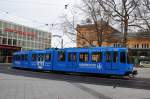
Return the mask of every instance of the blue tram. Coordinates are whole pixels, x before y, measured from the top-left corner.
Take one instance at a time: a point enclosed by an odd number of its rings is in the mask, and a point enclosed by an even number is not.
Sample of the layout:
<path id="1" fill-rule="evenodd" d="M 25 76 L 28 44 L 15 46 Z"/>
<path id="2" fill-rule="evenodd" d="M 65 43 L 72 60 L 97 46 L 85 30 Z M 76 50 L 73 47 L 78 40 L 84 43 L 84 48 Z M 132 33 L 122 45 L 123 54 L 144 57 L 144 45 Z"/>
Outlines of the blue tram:
<path id="1" fill-rule="evenodd" d="M 69 72 L 92 73 L 102 74 L 119 75 L 128 75 L 132 74 L 133 75 L 137 73 L 137 71 L 133 70 L 133 64 L 131 64 L 129 63 L 128 54 L 128 49 L 124 48 L 103 47 L 102 47 L 93 47 L 89 48 L 74 48 L 54 49 L 40 50 L 22 51 L 14 53 L 13 58 L 13 67 L 25 68 L 41 70 L 61 71 Z"/>

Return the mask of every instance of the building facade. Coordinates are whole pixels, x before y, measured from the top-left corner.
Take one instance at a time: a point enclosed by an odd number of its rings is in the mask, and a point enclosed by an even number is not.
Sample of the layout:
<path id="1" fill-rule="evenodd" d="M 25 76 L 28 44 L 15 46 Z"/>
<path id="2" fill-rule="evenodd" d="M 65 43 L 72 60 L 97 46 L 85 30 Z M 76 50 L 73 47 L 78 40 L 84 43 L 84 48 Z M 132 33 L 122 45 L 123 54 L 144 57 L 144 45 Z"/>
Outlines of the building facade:
<path id="1" fill-rule="evenodd" d="M 115 42 L 115 40 L 110 41 L 112 40 L 110 40 L 111 36 L 111 34 L 118 33 L 118 30 L 117 30 L 109 25 L 109 24 L 103 21 L 99 21 L 98 23 L 98 27 L 99 25 L 100 27 L 101 28 L 97 27 L 95 29 L 95 25 L 93 24 L 77 25 L 77 32 L 78 30 L 77 35 L 77 47 L 82 47 L 89 46 L 93 45 L 91 46 L 99 46 L 98 40 L 99 42 L 99 36 L 100 36 L 99 34 L 101 33 L 103 37 L 102 40 L 102 46 L 111 46 L 110 43 L 107 42 Z M 99 28 L 99 32 L 100 31 L 98 34 L 97 29 L 98 28 Z"/>
<path id="2" fill-rule="evenodd" d="M 43 49 L 50 48 L 51 46 L 51 33 L 44 31 L 29 27 L 22 25 L 17 24 L 15 23 L 2 20 L 0 20 L 0 63 L 10 63 L 12 59 L 12 56 L 13 52 L 20 50 L 26 50 L 39 49 Z"/>
<path id="3" fill-rule="evenodd" d="M 130 50 L 132 58 L 133 56 L 133 61 L 136 65 L 137 64 L 141 61 L 150 61 L 150 31 L 139 31 L 141 32 L 132 33 L 128 33 L 127 44 L 127 46 Z M 94 45 L 95 46 L 99 46 L 97 42 L 98 42 L 97 37 L 98 37 L 93 27 L 94 27 L 94 24 L 90 24 L 88 25 L 78 25 L 77 27 L 78 31 L 77 38 L 77 47 L 84 47 L 91 46 L 90 44 Z M 104 31 L 102 36 L 103 36 L 102 46 L 106 46 L 119 47 L 123 47 L 123 34 L 115 29 L 109 25 L 105 31 Z M 92 43 L 88 43 L 89 40 Z M 84 37 L 81 37 L 82 36 Z"/>

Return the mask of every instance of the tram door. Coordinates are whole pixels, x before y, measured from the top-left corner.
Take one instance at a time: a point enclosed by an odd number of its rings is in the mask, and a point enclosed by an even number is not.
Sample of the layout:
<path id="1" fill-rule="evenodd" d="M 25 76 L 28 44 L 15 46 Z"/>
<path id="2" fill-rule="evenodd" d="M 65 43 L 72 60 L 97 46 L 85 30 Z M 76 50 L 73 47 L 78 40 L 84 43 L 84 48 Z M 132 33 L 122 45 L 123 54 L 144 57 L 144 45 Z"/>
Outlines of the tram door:
<path id="1" fill-rule="evenodd" d="M 110 70 L 112 69 L 112 52 L 110 51 L 106 51 L 105 54 L 105 69 Z"/>
<path id="2" fill-rule="evenodd" d="M 44 54 L 38 54 L 37 57 L 37 65 L 39 69 L 42 69 L 44 65 Z"/>
<path id="3" fill-rule="evenodd" d="M 112 60 L 113 58 L 112 63 L 112 70 L 116 70 L 119 69 L 119 64 L 120 66 L 119 61 L 119 55 L 117 51 L 114 51 L 113 54 Z"/>
<path id="4" fill-rule="evenodd" d="M 68 71 L 75 71 L 75 69 L 77 66 L 77 53 L 73 52 L 68 52 L 68 61 L 66 67 Z"/>
<path id="5" fill-rule="evenodd" d="M 54 64 L 53 68 L 54 70 L 65 71 L 66 69 L 66 51 L 62 50 L 58 50 L 56 53 L 56 57 L 55 55 L 56 59 L 55 58 L 56 62 Z"/>

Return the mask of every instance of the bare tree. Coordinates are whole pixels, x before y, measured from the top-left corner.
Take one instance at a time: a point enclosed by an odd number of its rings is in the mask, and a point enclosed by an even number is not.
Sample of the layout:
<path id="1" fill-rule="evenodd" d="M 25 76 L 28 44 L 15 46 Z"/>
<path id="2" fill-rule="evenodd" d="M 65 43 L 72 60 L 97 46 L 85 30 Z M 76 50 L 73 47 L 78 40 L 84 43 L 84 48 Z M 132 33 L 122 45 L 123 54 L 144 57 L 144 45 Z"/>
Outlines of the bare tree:
<path id="1" fill-rule="evenodd" d="M 92 21 L 94 26 L 96 27 L 94 28 L 95 30 L 98 43 L 98 46 L 101 46 L 104 39 L 103 34 L 106 30 L 107 29 L 109 24 L 108 25 L 109 21 L 109 17 L 110 17 L 108 13 L 106 15 L 106 13 L 103 8 L 105 8 L 105 6 L 100 6 L 98 2 L 96 1 L 98 0 L 82 0 L 82 1 L 84 5 L 84 7 L 80 8 L 82 7 L 78 8 L 81 9 Z M 108 8 L 107 11 L 108 12 L 109 12 Z"/>
<path id="2" fill-rule="evenodd" d="M 93 40 L 97 41 L 99 47 L 100 46 L 101 46 L 103 41 L 105 40 L 104 33 L 104 32 L 108 30 L 109 22 L 109 17 L 110 17 L 108 13 L 109 10 L 107 8 L 107 14 L 104 10 L 104 5 L 103 8 L 99 5 L 100 4 L 96 1 L 98 0 L 82 0 L 82 4 L 84 5 L 76 7 L 82 12 L 82 16 L 86 16 L 84 20 L 88 21 L 87 22 L 91 22 L 90 24 L 94 26 L 93 30 L 95 31 L 92 33 L 97 33 L 95 34 L 88 34 L 91 35 L 95 35 L 95 39 Z M 74 36 L 74 35 L 88 43 L 89 46 L 96 46 L 98 45 L 93 45 L 93 41 L 86 37 L 85 35 L 86 33 L 81 32 L 78 25 L 75 23 L 74 19 L 72 20 L 68 20 L 66 16 L 62 16 L 66 19 L 65 20 L 63 23 L 63 24 L 65 23 L 67 32 L 66 32 L 69 37 L 70 34 L 70 40 L 71 38 L 73 42 L 74 41 L 76 41 L 72 39 L 72 36 Z M 79 15 L 78 17 L 80 17 Z M 85 23 L 87 24 L 89 23 Z M 76 27 L 77 25 L 78 27 Z"/>
<path id="3" fill-rule="evenodd" d="M 109 11 L 108 10 L 108 9 L 111 10 L 112 13 L 111 14 L 111 18 L 118 23 L 121 24 L 122 28 L 122 31 L 124 35 L 123 43 L 124 47 L 127 47 L 126 42 L 127 44 L 128 31 L 130 24 L 134 23 L 135 21 L 136 20 L 134 15 L 133 14 L 133 13 L 138 5 L 139 1 L 140 0 L 118 0 L 120 1 L 116 0 L 96 0 L 99 2 L 100 6 L 102 6 L 106 13 L 107 12 L 111 12 Z M 104 8 L 103 6 L 108 6 Z"/>
<path id="4" fill-rule="evenodd" d="M 145 31 L 146 30 L 150 30 L 150 1 L 148 0 L 140 0 L 139 3 L 140 1 L 139 6 L 136 7 L 136 11 L 135 14 L 137 18 L 138 22 L 138 26 L 141 27 L 139 28 Z"/>
<path id="5" fill-rule="evenodd" d="M 77 23 L 75 23 L 74 19 L 70 20 L 72 19 L 67 19 L 69 18 L 65 15 L 62 15 L 61 17 L 63 20 L 61 24 L 62 28 L 62 29 L 64 32 L 67 37 L 68 35 L 68 38 L 72 41 L 70 42 L 78 43 L 76 42 L 78 41 L 77 38 L 78 36 L 78 39 L 81 39 L 88 43 L 89 46 L 95 46 L 91 43 L 93 42 L 90 40 L 82 33 L 81 32 L 79 29 L 78 27 L 77 29 Z M 81 41 L 80 43 L 79 41 L 78 44 L 79 42 L 81 46 L 82 45 Z"/>
<path id="6" fill-rule="evenodd" d="M 87 17 L 91 19 L 94 26 L 95 26 L 95 30 L 98 43 L 99 46 L 101 46 L 103 41 L 105 41 L 105 37 L 104 33 L 108 28 L 108 24 L 109 26 L 110 21 L 118 24 L 122 27 L 122 32 L 124 37 L 122 41 L 125 48 L 126 46 L 127 48 L 127 40 L 129 28 L 131 26 L 136 26 L 135 22 L 137 21 L 137 16 L 135 14 L 135 10 L 139 5 L 139 1 L 141 0 L 119 0 L 121 1 L 115 0 L 82 0 L 83 5 L 82 7 L 78 7 Z M 83 35 L 80 31 L 75 28 L 74 27 L 74 20 L 73 22 L 69 24 L 69 28 L 70 27 L 72 26 L 72 30 L 73 28 L 77 33 L 79 38 L 84 39 L 91 45 L 92 45 L 92 41 L 91 41 Z M 99 25 L 99 20 L 105 20 L 100 23 Z M 69 33 L 76 35 L 76 33 Z"/>

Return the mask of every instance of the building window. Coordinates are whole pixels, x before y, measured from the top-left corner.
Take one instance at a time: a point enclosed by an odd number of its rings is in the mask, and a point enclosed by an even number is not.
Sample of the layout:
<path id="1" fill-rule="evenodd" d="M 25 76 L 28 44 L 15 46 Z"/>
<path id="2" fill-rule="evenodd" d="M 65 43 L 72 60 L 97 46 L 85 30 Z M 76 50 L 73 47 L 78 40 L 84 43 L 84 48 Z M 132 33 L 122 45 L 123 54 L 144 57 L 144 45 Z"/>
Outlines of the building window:
<path id="1" fill-rule="evenodd" d="M 8 45 L 12 45 L 12 39 L 8 39 Z"/>
<path id="2" fill-rule="evenodd" d="M 137 44 L 137 48 L 139 48 L 139 44 Z"/>
<path id="3" fill-rule="evenodd" d="M 0 28 L 2 28 L 2 22 L 0 20 Z"/>
<path id="4" fill-rule="evenodd" d="M 17 40 L 14 39 L 13 41 L 13 45 L 17 45 Z"/>
<path id="5" fill-rule="evenodd" d="M 118 43 L 114 43 L 113 46 L 116 47 L 122 47 L 122 44 Z"/>
<path id="6" fill-rule="evenodd" d="M 3 44 L 7 44 L 7 38 L 3 38 L 2 42 Z"/>
<path id="7" fill-rule="evenodd" d="M 142 46 L 142 48 L 149 48 L 149 44 L 147 43 L 143 43 Z"/>
<path id="8" fill-rule="evenodd" d="M 2 44 L 2 37 L 0 37 L 0 44 Z"/>
<path id="9" fill-rule="evenodd" d="M 1 28 L 0 30 L 0 36 L 4 35 L 3 34 L 3 32 Z"/>
<path id="10" fill-rule="evenodd" d="M 135 46 L 135 48 L 139 48 L 139 44 L 135 44 L 134 48 Z M 143 48 L 143 45 L 142 46 Z"/>

